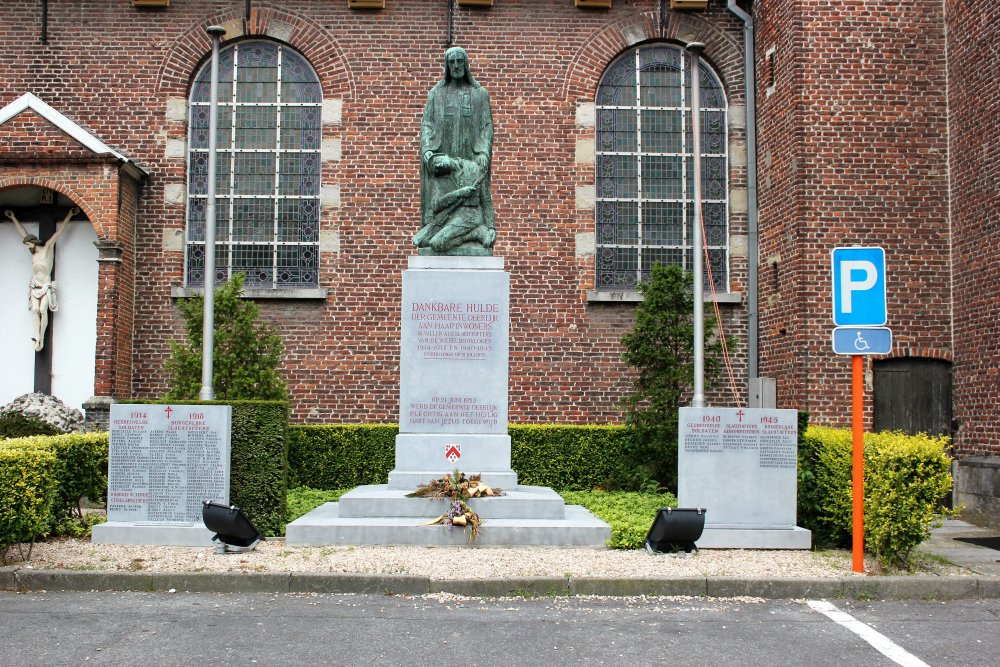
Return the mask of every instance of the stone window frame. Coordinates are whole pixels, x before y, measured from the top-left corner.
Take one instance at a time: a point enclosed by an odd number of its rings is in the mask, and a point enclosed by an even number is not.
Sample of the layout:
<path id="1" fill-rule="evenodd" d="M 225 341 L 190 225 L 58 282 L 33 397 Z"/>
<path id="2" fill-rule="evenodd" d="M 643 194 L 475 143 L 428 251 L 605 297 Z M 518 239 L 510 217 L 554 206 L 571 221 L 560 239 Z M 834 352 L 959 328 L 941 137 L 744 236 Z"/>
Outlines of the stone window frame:
<path id="1" fill-rule="evenodd" d="M 284 42 L 263 39 L 237 40 L 220 51 L 220 138 L 218 147 L 216 281 L 224 281 L 240 270 L 247 274 L 245 297 L 275 297 L 320 298 L 326 294 L 319 286 L 321 186 L 324 100 L 320 79 L 314 67 L 303 54 Z M 184 275 L 184 294 L 201 292 L 205 278 L 196 271 L 204 266 L 204 221 L 199 226 L 196 213 L 204 214 L 207 179 L 203 168 L 207 154 L 208 79 L 210 63 L 206 61 L 196 73 L 188 100 L 186 225 Z M 275 52 L 277 60 L 272 70 L 274 80 L 240 79 L 239 52 L 259 45 Z M 258 90 L 271 85 L 275 95 L 269 100 L 238 99 L 241 83 L 252 83 Z M 295 128 L 299 138 L 293 148 L 282 144 L 290 128 L 281 122 L 296 115 L 308 117 Z M 288 102 L 281 96 L 296 85 L 308 87 L 307 101 Z M 255 111 L 275 109 L 274 127 L 255 126 Z M 281 74 L 289 59 L 302 75 L 300 80 L 289 82 Z M 242 187 L 236 182 L 237 163 L 250 166 Z M 241 212 L 256 220 L 256 225 L 240 225 Z M 252 169 L 255 160 L 266 169 Z M 245 127 L 232 122 L 241 117 Z M 225 85 L 236 77 L 237 86 Z M 268 132 L 273 131 L 273 142 L 267 140 Z M 288 189 L 296 179 L 294 192 Z M 237 225 L 227 224 L 235 217 Z"/>
<path id="2" fill-rule="evenodd" d="M 692 157 L 689 145 L 690 125 L 688 56 L 681 45 L 657 41 L 634 45 L 617 55 L 602 74 L 595 97 L 595 186 L 594 225 L 595 232 L 594 289 L 588 291 L 588 301 L 628 301 L 641 300 L 634 284 L 647 276 L 652 259 L 645 267 L 642 263 L 644 250 L 649 257 L 681 253 L 681 265 L 690 262 L 691 186 L 688 182 Z M 729 103 L 720 76 L 707 61 L 701 60 L 703 148 L 709 139 L 715 150 L 703 151 L 703 173 L 711 168 L 716 176 L 714 193 L 705 187 L 702 202 L 711 213 L 705 216 L 722 222 L 709 228 L 709 248 L 717 301 L 739 301 L 739 295 L 728 292 L 731 251 L 729 247 L 730 184 L 729 161 Z M 644 67 L 657 64 L 655 57 L 673 52 L 674 60 L 667 65 L 679 70 L 682 84 L 679 103 L 671 105 L 644 104 L 642 93 L 642 76 L 635 76 L 632 85 L 636 96 L 622 104 L 602 104 L 602 95 L 612 83 L 610 79 L 634 64 L 633 74 L 639 75 Z M 644 111 L 678 115 L 685 126 L 680 151 L 643 153 L 642 124 Z M 680 195 L 672 197 L 642 197 L 642 157 L 659 159 L 681 159 Z M 680 243 L 643 243 L 643 207 L 648 204 L 665 209 L 680 207 Z M 634 150 L 614 150 L 614 115 L 630 115 L 634 112 L 635 136 Z M 624 196 L 614 190 L 615 158 L 620 165 L 634 158 L 636 189 Z M 624 252 L 634 254 L 634 276 L 613 272 L 614 260 Z M 633 231 L 621 224 L 620 209 L 631 207 L 636 216 Z M 630 242 L 619 243 L 617 237 L 624 228 Z M 655 59 L 646 63 L 642 57 L 652 51 Z M 706 127 L 714 128 L 714 138 L 705 133 Z M 669 231 L 669 226 L 660 225 L 660 232 Z M 712 123 L 706 123 L 706 114 L 712 117 Z"/>

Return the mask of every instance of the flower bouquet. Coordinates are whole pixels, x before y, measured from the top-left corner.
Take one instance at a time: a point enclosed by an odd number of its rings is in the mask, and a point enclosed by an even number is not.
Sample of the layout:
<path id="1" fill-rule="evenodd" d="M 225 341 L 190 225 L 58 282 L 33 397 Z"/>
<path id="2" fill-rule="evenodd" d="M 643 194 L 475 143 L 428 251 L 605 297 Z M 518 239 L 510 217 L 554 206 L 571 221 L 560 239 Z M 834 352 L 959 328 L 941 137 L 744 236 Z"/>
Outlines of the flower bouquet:
<path id="1" fill-rule="evenodd" d="M 468 542 L 470 544 L 478 537 L 479 529 L 483 522 L 478 515 L 467 506 L 467 499 L 479 497 L 492 497 L 504 495 L 501 489 L 489 486 L 482 482 L 480 474 L 468 476 L 456 469 L 453 473 L 418 486 L 416 491 L 408 495 L 408 497 L 426 497 L 434 499 L 447 499 L 451 501 L 451 506 L 448 512 L 422 525 L 436 525 L 470 527 Z"/>

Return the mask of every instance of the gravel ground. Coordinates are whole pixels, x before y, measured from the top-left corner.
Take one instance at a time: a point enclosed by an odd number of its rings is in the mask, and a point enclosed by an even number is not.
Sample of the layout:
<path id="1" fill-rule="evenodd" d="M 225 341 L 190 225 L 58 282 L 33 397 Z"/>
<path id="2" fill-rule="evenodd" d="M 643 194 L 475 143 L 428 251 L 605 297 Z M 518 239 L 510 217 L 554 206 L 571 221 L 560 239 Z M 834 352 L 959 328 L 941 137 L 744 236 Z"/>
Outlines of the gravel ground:
<path id="1" fill-rule="evenodd" d="M 262 542 L 253 553 L 218 555 L 210 548 L 92 544 L 88 541 L 68 539 L 36 543 L 29 562 L 10 563 L 20 568 L 168 572 L 299 572 L 421 575 L 435 580 L 545 576 L 628 578 L 710 576 L 771 577 L 837 577 L 851 574 L 850 553 L 843 551 L 787 551 L 703 550 L 693 555 L 653 555 L 640 551 L 538 547 L 492 548 L 397 546 L 339 546 L 317 547 L 287 546 L 281 539 Z M 946 574 L 961 574 L 964 570 L 933 564 L 936 570 L 954 569 Z"/>

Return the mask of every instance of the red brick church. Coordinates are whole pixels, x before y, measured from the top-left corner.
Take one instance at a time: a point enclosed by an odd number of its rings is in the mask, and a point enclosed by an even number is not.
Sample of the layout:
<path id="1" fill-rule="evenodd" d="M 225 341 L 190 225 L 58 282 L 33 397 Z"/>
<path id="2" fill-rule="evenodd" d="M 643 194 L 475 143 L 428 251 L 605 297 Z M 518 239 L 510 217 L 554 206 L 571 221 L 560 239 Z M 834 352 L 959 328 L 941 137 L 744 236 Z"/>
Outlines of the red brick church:
<path id="1" fill-rule="evenodd" d="M 705 44 L 698 75 L 701 91 L 701 200 L 707 245 L 706 303 L 737 341 L 731 372 L 709 392 L 711 405 L 766 404 L 808 410 L 814 423 L 849 423 L 851 361 L 832 352 L 830 249 L 854 244 L 886 248 L 889 323 L 894 335 L 892 352 L 866 361 L 866 417 L 870 427 L 946 433 L 954 436 L 959 501 L 1000 517 L 1000 347 L 996 337 L 1000 300 L 1000 95 L 995 80 L 1000 61 L 1000 12 L 991 0 L 916 0 L 909 2 L 770 0 L 20 0 L 3 3 L 0 21 L 0 207 L 45 241 L 74 206 L 80 209 L 58 241 L 54 274 L 59 301 L 40 352 L 34 351 L 25 294 L 32 263 L 12 222 L 0 217 L 0 280 L 4 281 L 0 404 L 31 390 L 46 391 L 95 416 L 114 399 L 160 396 L 167 388 L 168 341 L 183 337 L 176 301 L 204 286 L 211 25 L 223 26 L 218 147 L 216 278 L 245 273 L 248 293 L 285 340 L 284 371 L 296 423 L 391 422 L 397 420 L 401 276 L 419 223 L 419 132 L 427 92 L 443 74 L 443 52 L 449 45 L 466 48 L 474 76 L 490 93 L 495 128 L 492 188 L 498 238 L 494 250 L 511 274 L 510 420 L 517 422 L 606 423 L 621 420 L 619 402 L 630 386 L 618 339 L 630 327 L 641 281 L 655 261 L 691 266 L 694 200 L 689 43 Z"/>

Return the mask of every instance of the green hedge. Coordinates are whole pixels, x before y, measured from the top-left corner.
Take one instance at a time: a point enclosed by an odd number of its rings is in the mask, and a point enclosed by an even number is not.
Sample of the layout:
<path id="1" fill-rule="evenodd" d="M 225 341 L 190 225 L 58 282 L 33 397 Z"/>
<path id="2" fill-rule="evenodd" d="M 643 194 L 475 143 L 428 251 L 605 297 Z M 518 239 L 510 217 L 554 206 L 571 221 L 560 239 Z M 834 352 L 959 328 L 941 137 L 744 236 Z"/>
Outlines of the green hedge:
<path id="1" fill-rule="evenodd" d="M 939 520 L 940 502 L 951 488 L 949 438 L 923 435 L 909 436 L 895 432 L 865 433 L 864 439 L 865 549 L 877 557 L 881 565 L 908 566 L 911 550 L 929 536 L 930 530 Z M 852 431 L 810 425 L 799 449 L 800 474 L 798 520 L 801 525 L 814 531 L 814 541 L 850 546 L 852 534 Z"/>
<path id="2" fill-rule="evenodd" d="M 284 534 L 287 490 L 287 454 L 288 405 L 284 402 L 242 401 L 230 401 L 233 408 L 232 423 L 232 447 L 230 489 L 230 501 L 244 510 L 256 527 L 267 535 Z"/>
<path id="3" fill-rule="evenodd" d="M 107 494 L 108 434 L 101 432 L 87 432 L 48 436 L 33 436 L 0 442 L 0 449 L 44 449 L 52 452 L 55 456 L 54 474 L 57 482 L 48 526 L 54 530 L 67 518 L 80 514 L 80 502 L 83 497 L 100 502 Z"/>
<path id="4" fill-rule="evenodd" d="M 289 427 L 289 486 L 294 487 L 306 486 L 311 488 L 327 490 L 349 488 L 361 485 L 388 483 L 388 474 L 394 467 L 395 438 L 399 428 L 395 425 L 362 424 L 364 425 L 295 426 Z"/>
<path id="5" fill-rule="evenodd" d="M 231 465 L 230 474 L 230 502 L 240 507 L 259 530 L 270 536 L 284 534 L 287 486 L 288 428 L 288 403 L 279 401 L 227 400 L 223 401 L 184 401 L 183 405 L 232 405 Z M 133 401 L 138 404 L 178 405 L 178 401 Z"/>
<path id="6" fill-rule="evenodd" d="M 631 472 L 625 454 L 629 433 L 624 426 L 610 425 L 584 426 L 551 425 L 510 425 L 512 444 L 512 468 L 518 472 L 520 484 L 547 486 L 561 490 L 587 490 L 599 487 L 615 486 L 629 477 Z"/>
<path id="7" fill-rule="evenodd" d="M 512 468 L 517 471 L 521 484 L 549 486 L 558 489 L 591 489 L 624 478 L 628 472 L 623 453 L 627 433 L 623 426 L 609 426 L 511 425 L 509 431 L 512 442 Z M 385 484 L 394 465 L 395 437 L 399 431 L 396 425 L 363 425 L 293 426 L 289 428 L 289 484 L 293 487 L 303 486 L 319 489 L 338 489 L 370 484 Z"/>
<path id="8" fill-rule="evenodd" d="M 56 468 L 57 462 L 55 453 L 48 447 L 35 445 L 15 447 L 0 447 L 0 551 L 4 551 L 12 545 L 22 542 L 31 542 L 35 537 L 45 534 L 49 523 L 57 485 Z"/>

